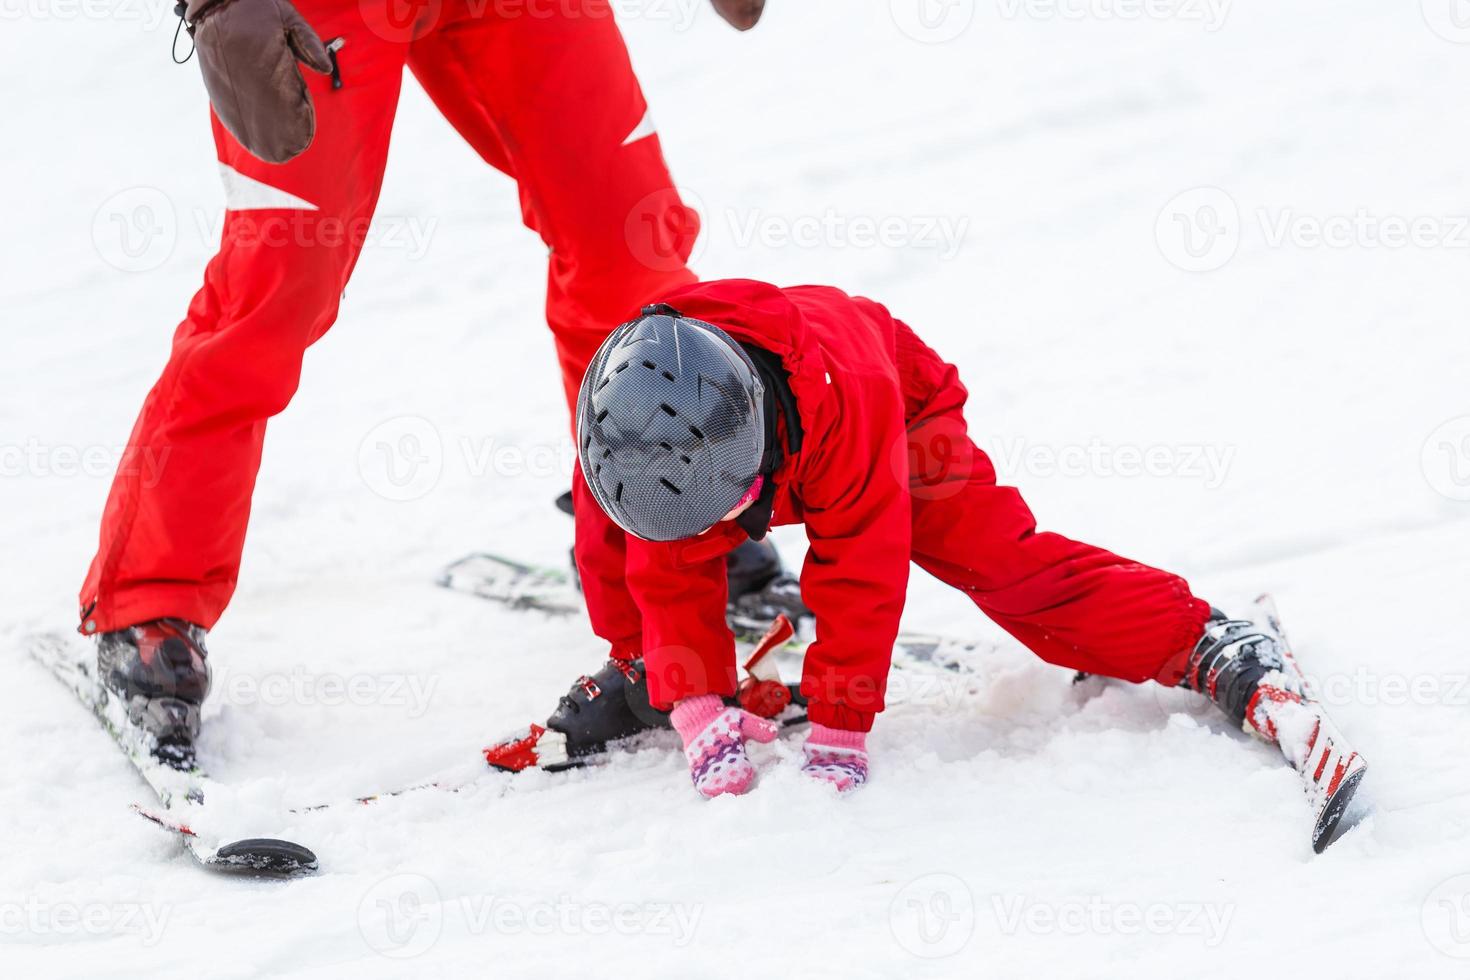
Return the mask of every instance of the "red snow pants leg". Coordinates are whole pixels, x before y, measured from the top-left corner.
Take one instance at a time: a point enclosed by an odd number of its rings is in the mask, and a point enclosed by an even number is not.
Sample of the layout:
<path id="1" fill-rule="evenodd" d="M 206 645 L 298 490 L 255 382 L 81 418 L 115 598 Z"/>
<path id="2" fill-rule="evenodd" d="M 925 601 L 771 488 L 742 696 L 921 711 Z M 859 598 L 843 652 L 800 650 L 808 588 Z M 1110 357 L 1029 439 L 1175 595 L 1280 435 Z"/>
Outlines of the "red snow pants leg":
<path id="1" fill-rule="evenodd" d="M 437 28 L 414 43 L 408 64 L 437 106 L 486 161 L 517 179 L 525 224 L 540 234 L 550 250 L 546 316 L 554 335 L 567 401 L 573 408 L 586 366 L 608 333 L 650 299 L 696 280 L 686 264 L 699 230 L 698 214 L 683 205 L 672 183 L 648 109 L 607 0 L 577 0 L 496 4 L 473 0 L 446 0 Z"/>
<path id="2" fill-rule="evenodd" d="M 969 439 L 962 411 L 967 395 L 954 367 L 945 363 L 904 326 L 899 325 L 898 356 L 907 404 L 914 561 L 927 571 L 969 595 L 988 616 L 1042 659 L 1061 666 L 1136 682 L 1152 679 L 1174 685 L 1183 671 L 1180 656 L 1197 642 L 1210 609 L 1207 603 L 1194 597 L 1182 578 L 1054 533 L 1037 531 L 1035 519 L 1015 487 L 998 486 L 991 459 Z"/>
<path id="3" fill-rule="evenodd" d="M 298 386 L 305 349 L 331 326 L 376 205 L 405 64 L 410 64 L 446 116 L 488 162 L 517 179 L 525 220 L 552 248 L 548 320 L 555 334 L 563 380 L 570 398 L 593 351 L 610 327 L 647 297 L 693 280 L 684 264 L 699 226 L 672 187 L 635 78 L 606 0 L 570 0 L 551 6 L 478 4 L 465 0 L 418 4 L 300 0 L 296 6 L 324 38 L 344 36 L 342 89 L 307 71 L 317 113 L 317 139 L 306 153 L 282 167 L 251 158 L 215 121 L 214 134 L 226 178 L 228 205 L 221 247 L 177 332 L 168 364 L 145 401 L 105 508 L 99 547 L 80 594 L 84 632 L 104 631 L 167 615 L 213 627 L 234 592 L 267 420 L 285 408 Z"/>

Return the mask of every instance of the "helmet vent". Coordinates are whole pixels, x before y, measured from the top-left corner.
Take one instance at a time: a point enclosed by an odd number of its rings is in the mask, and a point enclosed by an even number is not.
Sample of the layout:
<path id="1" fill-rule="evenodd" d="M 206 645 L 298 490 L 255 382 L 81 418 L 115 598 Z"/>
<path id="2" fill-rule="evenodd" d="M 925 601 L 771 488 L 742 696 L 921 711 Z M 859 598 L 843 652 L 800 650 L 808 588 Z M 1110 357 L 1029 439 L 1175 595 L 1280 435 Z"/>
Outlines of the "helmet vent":
<path id="1" fill-rule="evenodd" d="M 689 426 L 689 430 L 695 437 L 697 439 L 703 440 L 705 437 L 703 432 L 697 427 L 691 424 Z"/>
<path id="2" fill-rule="evenodd" d="M 622 500 L 624 486 L 623 482 L 619 482 L 616 488 L 615 495 L 615 501 L 620 503 Z"/>
<path id="3" fill-rule="evenodd" d="M 603 422 L 609 413 L 609 409 L 603 408 L 596 416 L 594 421 L 599 424 Z"/>
<path id="4" fill-rule="evenodd" d="M 660 478 L 659 482 L 667 489 L 673 493 L 678 495 L 682 495 L 683 491 L 678 487 L 666 478 Z"/>
<path id="5" fill-rule="evenodd" d="M 673 382 L 677 380 L 675 376 L 669 371 L 666 370 L 662 372 L 664 377 L 669 381 Z"/>
<path id="6" fill-rule="evenodd" d="M 649 360 L 642 361 L 644 367 L 650 370 L 657 370 L 657 365 L 653 362 Z"/>
<path id="7" fill-rule="evenodd" d="M 666 403 L 662 403 L 660 408 L 671 417 L 677 417 L 678 413 L 675 409 Z"/>

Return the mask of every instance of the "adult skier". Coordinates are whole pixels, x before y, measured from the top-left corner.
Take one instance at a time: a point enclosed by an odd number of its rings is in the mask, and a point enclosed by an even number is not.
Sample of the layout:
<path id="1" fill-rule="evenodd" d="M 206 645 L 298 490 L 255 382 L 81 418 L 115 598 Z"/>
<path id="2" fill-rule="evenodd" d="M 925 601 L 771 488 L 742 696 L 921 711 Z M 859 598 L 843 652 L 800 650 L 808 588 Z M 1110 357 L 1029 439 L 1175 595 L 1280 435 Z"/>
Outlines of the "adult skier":
<path id="1" fill-rule="evenodd" d="M 866 739 L 883 701 L 911 561 L 968 595 L 986 614 L 1040 658 L 1067 668 L 1129 681 L 1180 685 L 1207 696 L 1236 724 L 1278 746 L 1307 781 L 1320 815 L 1315 841 L 1324 847 L 1366 767 L 1313 703 L 1279 636 L 1246 619 L 1233 619 L 1194 595 L 1180 576 L 1041 530 L 1017 489 L 998 485 L 991 461 L 969 438 L 962 411 L 968 395 L 955 370 L 880 304 L 827 287 L 779 288 L 755 281 L 729 280 L 679 287 L 610 334 L 588 368 L 578 401 L 577 556 L 593 626 L 636 675 L 637 700 L 667 712 L 682 740 L 696 791 L 707 797 L 747 791 L 755 776 L 744 743 L 774 738 L 774 725 L 728 702 L 738 692 L 735 652 L 727 622 L 723 555 L 743 541 L 763 538 L 773 524 L 805 524 L 810 545 L 800 589 L 817 622 L 800 687 L 811 723 L 803 771 L 844 791 L 863 785 L 870 773 Z M 608 534 L 608 517 L 627 535 Z"/>
<path id="2" fill-rule="evenodd" d="M 540 234 L 551 252 L 546 307 L 569 403 L 608 323 L 651 297 L 696 280 L 685 264 L 698 231 L 698 218 L 679 201 L 608 0 L 562 0 L 555 4 L 488 4 L 462 0 L 402 3 L 398 0 L 190 0 L 180 9 L 197 49 L 213 109 L 212 121 L 228 209 L 218 252 L 174 337 L 171 357 L 143 405 L 105 507 L 99 546 L 80 593 L 80 631 L 98 638 L 100 676 L 176 763 L 187 765 L 209 679 L 205 639 L 234 593 L 267 420 L 284 409 L 297 389 L 305 350 L 332 325 L 378 198 L 405 65 L 413 72 L 438 108 L 488 164 L 516 179 L 525 223 Z M 743 31 L 758 20 L 765 0 L 712 0 L 722 16 Z M 167 460 L 147 481 L 133 461 L 144 457 Z"/>

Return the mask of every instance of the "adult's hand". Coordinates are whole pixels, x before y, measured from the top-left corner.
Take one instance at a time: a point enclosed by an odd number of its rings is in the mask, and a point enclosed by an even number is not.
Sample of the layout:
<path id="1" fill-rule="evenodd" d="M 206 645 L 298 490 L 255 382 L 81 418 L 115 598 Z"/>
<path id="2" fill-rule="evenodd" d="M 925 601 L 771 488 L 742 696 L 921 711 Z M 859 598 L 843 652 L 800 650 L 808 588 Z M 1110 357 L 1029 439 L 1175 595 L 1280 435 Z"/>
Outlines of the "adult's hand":
<path id="1" fill-rule="evenodd" d="M 267 163 L 282 164 L 304 152 L 313 140 L 316 127 L 315 109 L 297 62 L 322 74 L 332 73 L 334 65 L 327 46 L 288 0 L 189 0 L 184 16 L 195 44 L 209 98 L 221 123 L 248 151 Z"/>
<path id="2" fill-rule="evenodd" d="M 743 31 L 749 30 L 757 24 L 763 12 L 766 0 L 712 0 L 713 5 L 723 18 L 738 30 Z"/>

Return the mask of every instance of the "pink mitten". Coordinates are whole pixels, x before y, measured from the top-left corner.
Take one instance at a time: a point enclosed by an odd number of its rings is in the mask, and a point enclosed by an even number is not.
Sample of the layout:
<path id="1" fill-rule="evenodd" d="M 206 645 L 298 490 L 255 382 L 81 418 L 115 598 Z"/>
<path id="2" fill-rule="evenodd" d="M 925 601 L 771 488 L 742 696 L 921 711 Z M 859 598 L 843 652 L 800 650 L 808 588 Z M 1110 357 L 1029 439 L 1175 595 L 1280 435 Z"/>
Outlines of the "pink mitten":
<path id="1" fill-rule="evenodd" d="M 777 725 L 737 708 L 727 707 L 719 696 L 703 695 L 686 699 L 676 704 L 671 714 L 671 720 L 683 741 L 693 783 L 697 791 L 708 799 L 724 794 L 742 794 L 749 789 L 755 778 L 755 770 L 745 753 L 745 739 L 771 743 L 777 736 Z"/>
<path id="2" fill-rule="evenodd" d="M 848 792 L 864 784 L 868 775 L 868 756 L 865 745 L 865 733 L 831 728 L 814 723 L 804 747 L 806 762 L 802 770 L 808 776 L 835 786 L 839 792 Z"/>

